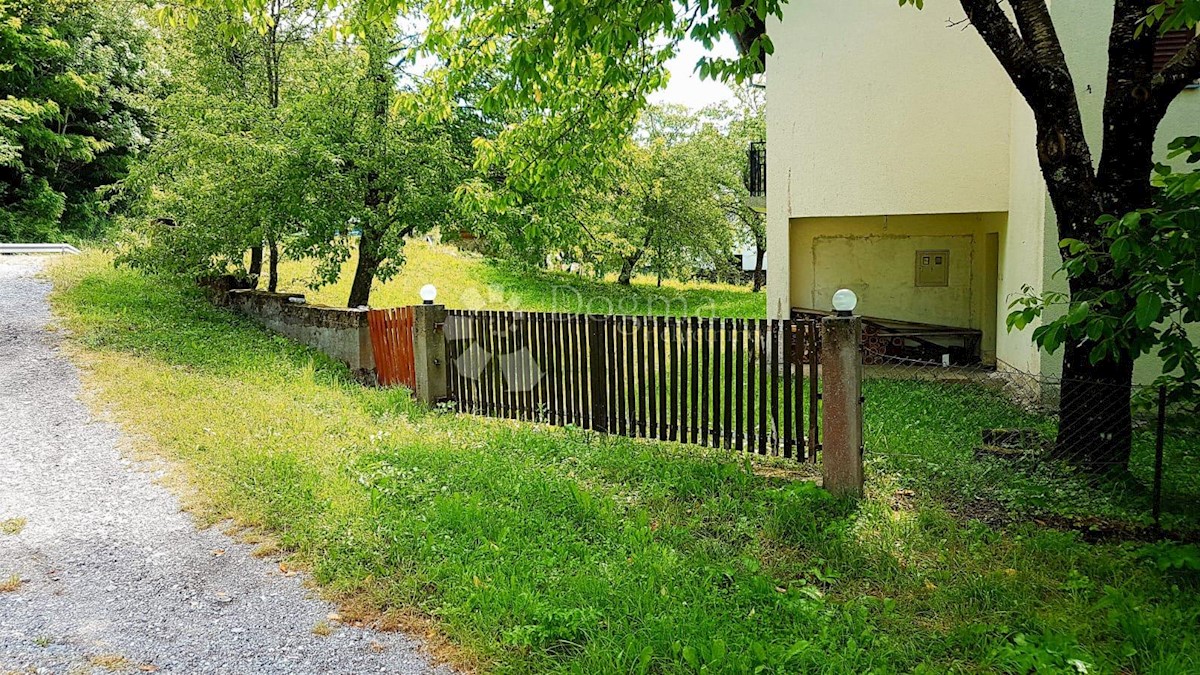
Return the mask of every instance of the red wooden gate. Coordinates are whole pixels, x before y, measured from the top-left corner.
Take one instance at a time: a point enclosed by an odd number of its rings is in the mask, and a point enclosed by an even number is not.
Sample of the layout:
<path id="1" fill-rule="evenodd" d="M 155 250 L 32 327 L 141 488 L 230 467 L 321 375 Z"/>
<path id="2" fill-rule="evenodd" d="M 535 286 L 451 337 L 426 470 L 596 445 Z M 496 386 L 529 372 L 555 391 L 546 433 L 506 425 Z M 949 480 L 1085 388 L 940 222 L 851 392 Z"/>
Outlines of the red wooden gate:
<path id="1" fill-rule="evenodd" d="M 412 306 L 386 309 L 373 309 L 368 312 L 368 320 L 377 376 L 380 384 L 384 386 L 403 385 L 415 391 L 416 383 L 413 334 L 414 314 Z"/>

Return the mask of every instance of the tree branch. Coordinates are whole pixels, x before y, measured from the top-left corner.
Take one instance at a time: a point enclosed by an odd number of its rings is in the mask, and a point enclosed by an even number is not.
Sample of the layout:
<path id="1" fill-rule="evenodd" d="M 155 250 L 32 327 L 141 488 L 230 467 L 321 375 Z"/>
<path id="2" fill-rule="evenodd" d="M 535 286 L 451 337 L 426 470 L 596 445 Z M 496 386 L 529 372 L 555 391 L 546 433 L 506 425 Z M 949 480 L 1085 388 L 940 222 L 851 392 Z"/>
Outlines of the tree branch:
<path id="1" fill-rule="evenodd" d="M 961 5 L 971 22 L 1019 90 L 1033 106 L 1035 98 L 1041 98 L 1040 83 L 1040 64 L 1036 53 L 1024 40 L 996 0 L 960 0 Z"/>
<path id="2" fill-rule="evenodd" d="M 1065 56 L 1048 8 L 1044 0 L 1010 0 L 1020 33 L 1026 44 L 1028 44 L 1044 67 L 1066 70 Z"/>
<path id="3" fill-rule="evenodd" d="M 1154 76 L 1152 88 L 1153 94 L 1165 112 L 1166 107 L 1188 86 L 1200 78 L 1200 36 L 1191 40 L 1167 65 L 1158 75 Z"/>

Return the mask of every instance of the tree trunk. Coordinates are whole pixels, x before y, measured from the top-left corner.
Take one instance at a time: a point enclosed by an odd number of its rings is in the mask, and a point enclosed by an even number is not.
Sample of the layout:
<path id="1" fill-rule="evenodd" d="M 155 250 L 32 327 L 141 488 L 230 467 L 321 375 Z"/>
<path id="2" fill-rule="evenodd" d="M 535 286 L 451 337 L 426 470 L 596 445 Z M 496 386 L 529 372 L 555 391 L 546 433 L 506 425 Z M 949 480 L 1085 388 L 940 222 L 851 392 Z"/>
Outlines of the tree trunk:
<path id="1" fill-rule="evenodd" d="M 756 293 L 760 292 L 764 284 L 764 278 L 763 269 L 765 253 L 764 247 L 756 243 L 756 264 L 754 272 L 753 285 L 752 292 Z"/>
<path id="2" fill-rule="evenodd" d="M 257 288 L 258 280 L 261 275 L 263 259 L 263 249 L 261 245 L 250 248 L 251 257 L 249 267 L 249 273 L 250 279 L 253 285 L 252 288 Z"/>
<path id="3" fill-rule="evenodd" d="M 641 256 L 640 253 L 622 259 L 622 266 L 618 278 L 618 285 L 630 286 L 632 277 L 638 260 Z"/>
<path id="4" fill-rule="evenodd" d="M 353 308 L 368 305 L 372 284 L 381 261 L 378 252 L 378 244 L 374 233 L 365 228 L 360 238 L 358 259 L 347 306 Z"/>
<path id="5" fill-rule="evenodd" d="M 277 289 L 278 281 L 278 273 L 279 251 L 277 242 L 272 238 L 269 241 L 269 271 L 268 292 L 274 293 Z"/>
<path id="6" fill-rule="evenodd" d="M 1090 341 L 1069 343 L 1065 346 L 1060 397 L 1060 417 L 1054 455 L 1094 472 L 1117 471 L 1125 469 L 1130 457 L 1132 437 L 1131 386 L 1134 360 L 1126 353 L 1118 359 L 1111 357 L 1094 365 L 1089 362 Z"/>

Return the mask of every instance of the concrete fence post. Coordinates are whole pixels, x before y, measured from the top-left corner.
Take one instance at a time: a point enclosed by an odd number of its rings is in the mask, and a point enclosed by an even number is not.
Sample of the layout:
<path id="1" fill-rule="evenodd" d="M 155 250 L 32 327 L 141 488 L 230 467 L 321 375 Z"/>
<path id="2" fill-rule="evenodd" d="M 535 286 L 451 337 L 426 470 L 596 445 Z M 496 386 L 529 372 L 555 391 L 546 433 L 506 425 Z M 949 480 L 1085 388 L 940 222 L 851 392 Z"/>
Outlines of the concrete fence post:
<path id="1" fill-rule="evenodd" d="M 413 341 L 413 350 L 415 370 L 416 398 L 423 403 L 433 405 L 444 400 L 447 395 L 447 347 L 444 328 L 448 313 L 443 305 L 424 304 L 414 306 Z"/>
<path id="2" fill-rule="evenodd" d="M 833 316 L 822 319 L 821 367 L 822 371 L 822 475 L 825 489 L 837 496 L 861 497 L 863 493 L 863 452 L 861 319 L 853 316 Z"/>

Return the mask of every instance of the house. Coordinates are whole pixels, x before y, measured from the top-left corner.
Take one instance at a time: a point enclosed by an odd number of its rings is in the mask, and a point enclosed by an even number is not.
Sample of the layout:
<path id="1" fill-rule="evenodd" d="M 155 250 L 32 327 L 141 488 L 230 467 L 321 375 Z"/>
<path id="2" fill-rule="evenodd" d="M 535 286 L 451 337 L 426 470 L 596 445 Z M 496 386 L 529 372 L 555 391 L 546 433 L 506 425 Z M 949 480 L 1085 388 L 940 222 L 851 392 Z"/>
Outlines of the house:
<path id="1" fill-rule="evenodd" d="M 1063 289 L 1054 213 L 1037 163 L 1033 114 L 965 16 L 957 0 L 925 0 L 924 11 L 881 0 L 810 0 L 786 4 L 783 20 L 771 19 L 766 28 L 776 49 L 767 62 L 766 204 L 768 241 L 773 263 L 768 272 L 768 315 L 783 318 L 796 309 L 829 309 L 833 291 L 844 286 L 858 293 L 860 315 L 975 331 L 981 360 L 1030 372 L 1059 373 L 1061 355 L 1040 354 L 1027 331 L 1005 331 L 1009 303 L 1028 285 L 1036 290 Z M 1071 66 L 1092 147 L 1099 149 L 1112 0 L 1053 0 L 1051 10 Z M 1172 138 L 1200 131 L 1200 91 L 1189 90 L 1175 101 L 1157 137 L 1163 149 Z M 1162 59 L 1169 59 L 1184 41 L 1161 42 Z M 1139 364 L 1139 376 L 1154 375 L 1156 363 Z"/>

